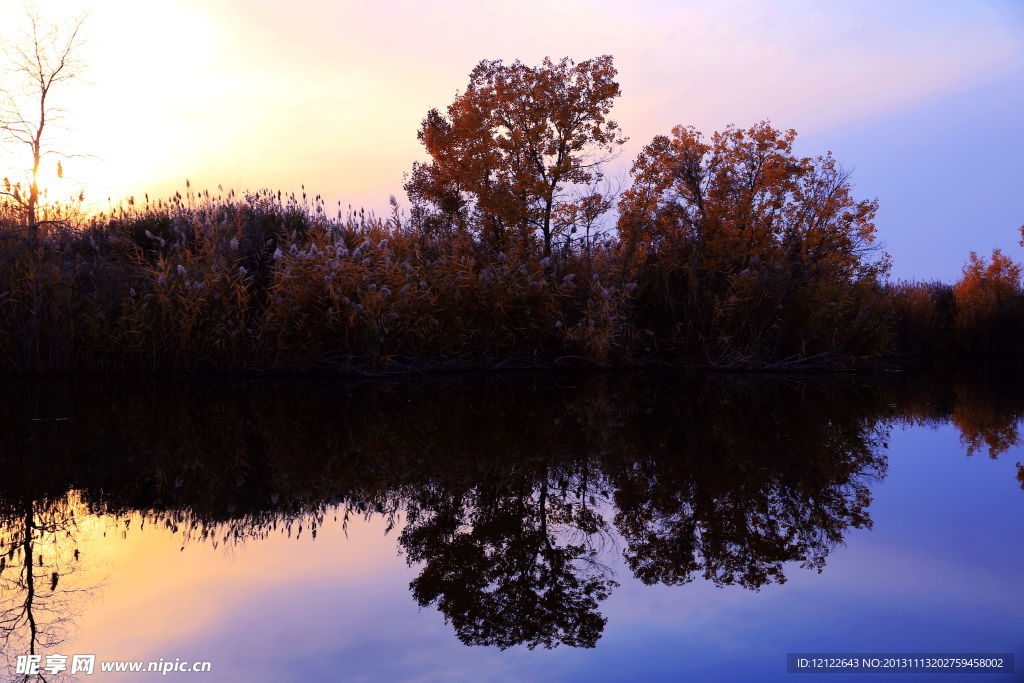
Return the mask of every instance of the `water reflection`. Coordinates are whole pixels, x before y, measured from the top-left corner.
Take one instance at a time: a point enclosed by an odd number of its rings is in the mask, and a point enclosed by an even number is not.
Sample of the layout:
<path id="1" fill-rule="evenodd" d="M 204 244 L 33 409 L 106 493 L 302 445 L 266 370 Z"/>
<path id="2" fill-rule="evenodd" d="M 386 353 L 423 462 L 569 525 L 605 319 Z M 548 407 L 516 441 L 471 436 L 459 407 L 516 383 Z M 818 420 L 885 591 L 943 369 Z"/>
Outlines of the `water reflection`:
<path id="1" fill-rule="evenodd" d="M 76 610 L 91 599 L 94 586 L 73 578 L 91 558 L 77 547 L 84 521 L 128 535 L 151 523 L 170 528 L 186 543 L 225 544 L 275 533 L 317 536 L 327 519 L 386 518 L 407 561 L 419 572 L 408 588 L 417 604 L 440 609 L 461 641 L 472 646 L 593 647 L 607 624 L 600 607 L 622 579 L 607 567 L 608 553 L 621 553 L 633 577 L 646 584 L 682 585 L 698 579 L 756 590 L 798 570 L 824 571 L 830 551 L 853 529 L 870 528 L 871 486 L 886 474 L 886 440 L 894 423 L 952 421 L 960 431 L 966 454 L 984 451 L 995 457 L 1020 441 L 1017 428 L 1023 405 L 1006 376 L 972 373 L 957 377 L 861 377 L 519 376 L 332 385 L 302 381 L 159 382 L 110 384 L 30 381 L 7 382 L 0 393 L 5 412 L 0 490 L 0 646 L 6 656 L 50 651 L 63 641 Z"/>
<path id="2" fill-rule="evenodd" d="M 72 492 L 63 498 L 35 500 L 23 495 L 0 501 L 0 628 L 0 650 L 9 671 L 15 671 L 15 659 L 18 654 L 46 654 L 65 643 L 74 616 L 91 593 L 91 588 L 75 581 L 81 562 L 81 554 L 76 542 L 83 508 Z"/>

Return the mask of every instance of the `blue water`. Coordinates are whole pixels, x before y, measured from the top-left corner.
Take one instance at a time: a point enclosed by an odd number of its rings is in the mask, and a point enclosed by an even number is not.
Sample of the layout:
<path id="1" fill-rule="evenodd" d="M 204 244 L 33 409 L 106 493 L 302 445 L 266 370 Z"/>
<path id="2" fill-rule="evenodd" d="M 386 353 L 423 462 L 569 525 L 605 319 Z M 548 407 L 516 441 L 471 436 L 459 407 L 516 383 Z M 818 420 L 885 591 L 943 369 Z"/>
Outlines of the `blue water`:
<path id="1" fill-rule="evenodd" d="M 1024 459 L 1024 449 L 1017 447 L 995 459 L 965 456 L 956 428 L 945 426 L 895 428 L 890 439 L 888 476 L 873 487 L 873 529 L 854 532 L 832 553 L 823 573 L 792 568 L 787 582 L 752 592 L 739 587 L 719 588 L 701 581 L 679 587 L 645 586 L 633 580 L 622 563 L 609 558 L 621 585 L 603 605 L 609 624 L 595 649 L 557 648 L 553 650 L 474 648 L 459 644 L 436 611 L 415 609 L 405 587 L 415 574 L 396 553 L 392 565 L 372 576 L 348 580 L 341 565 L 338 575 L 294 586 L 245 606 L 179 649 L 227 653 L 234 680 L 290 680 L 300 671 L 311 680 L 501 680 L 602 681 L 649 680 L 740 681 L 801 680 L 886 680 L 886 675 L 786 674 L 786 652 L 1012 652 L 1024 659 L 1024 545 L 1024 494 L 1016 479 L 1016 462 Z M 899 680 L 963 680 L 963 675 L 904 674 Z M 288 633 L 320 631 L 315 643 L 294 644 Z M 980 680 L 1019 680 L 1018 676 L 985 675 Z M 245 623 L 246 637 L 240 641 L 236 625 Z"/>

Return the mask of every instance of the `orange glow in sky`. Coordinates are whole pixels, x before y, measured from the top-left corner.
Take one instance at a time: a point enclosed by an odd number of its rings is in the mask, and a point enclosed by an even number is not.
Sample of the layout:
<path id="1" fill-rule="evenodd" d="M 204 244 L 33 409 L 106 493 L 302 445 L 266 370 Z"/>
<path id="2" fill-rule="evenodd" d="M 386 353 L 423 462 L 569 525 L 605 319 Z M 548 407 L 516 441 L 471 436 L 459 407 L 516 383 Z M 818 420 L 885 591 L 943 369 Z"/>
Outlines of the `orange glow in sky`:
<path id="1" fill-rule="evenodd" d="M 285 7 L 277 2 L 170 0 L 156 3 L 106 0 L 95 2 L 50 2 L 41 7 L 46 16 L 69 17 L 88 11 L 81 55 L 88 68 L 75 85 L 57 94 L 68 111 L 67 130 L 56 140 L 69 151 L 97 156 L 65 162 L 69 181 L 83 185 L 92 201 L 135 194 L 165 195 L 183 187 L 186 177 L 199 187 L 306 189 L 334 200 L 381 209 L 391 193 L 402 197 L 402 176 L 422 153 L 414 134 L 429 107 L 445 107 L 480 58 L 539 60 L 545 55 L 586 58 L 606 53 L 615 55 L 623 91 L 615 113 L 629 139 L 622 158 L 625 165 L 650 138 L 681 122 L 707 130 L 769 118 L 778 125 L 814 135 L 1021 67 L 1024 48 L 1018 24 L 1007 20 L 1012 5 L 979 3 L 945 8 L 929 3 L 927 13 L 906 3 L 578 2 L 525 1 L 509 7 L 476 2 L 427 3 L 307 1 Z M 15 168 L 25 160 L 6 144 L 0 162 Z M 4 18 L 23 15 L 19 1 L 0 0 Z M 14 24 L 5 21 L 4 34 L 16 34 Z"/>

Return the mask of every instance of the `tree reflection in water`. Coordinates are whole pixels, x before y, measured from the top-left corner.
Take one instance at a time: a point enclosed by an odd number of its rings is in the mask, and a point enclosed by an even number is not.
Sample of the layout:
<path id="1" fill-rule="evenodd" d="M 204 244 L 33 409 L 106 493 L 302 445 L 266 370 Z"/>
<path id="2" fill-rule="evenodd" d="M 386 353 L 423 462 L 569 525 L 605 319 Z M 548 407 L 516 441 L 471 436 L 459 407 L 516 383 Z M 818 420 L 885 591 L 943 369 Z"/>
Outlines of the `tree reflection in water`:
<path id="1" fill-rule="evenodd" d="M 993 456 L 1015 444 L 1022 404 L 993 388 L 952 379 L 866 381 L 858 378 L 622 375 L 523 376 L 335 385 L 301 381 L 165 382 L 122 387 L 22 381 L 7 385 L 0 397 L 11 416 L 3 443 L 0 518 L 3 650 L 8 656 L 51 648 L 62 639 L 72 607 L 52 609 L 65 577 L 83 562 L 73 544 L 84 511 L 131 529 L 145 523 L 161 523 L 194 541 L 218 544 L 275 533 L 317 535 L 329 517 L 384 516 L 398 531 L 398 545 L 419 573 L 409 587 L 420 606 L 436 606 L 467 645 L 593 647 L 607 623 L 599 608 L 618 583 L 609 565 L 616 551 L 639 581 L 675 585 L 699 580 L 754 589 L 782 581 L 797 565 L 822 572 L 830 551 L 851 529 L 870 528 L 871 483 L 886 474 L 886 433 L 897 421 L 955 421 L 969 453 L 984 443 Z M 61 554 L 43 537 L 62 538 Z"/>
<path id="2" fill-rule="evenodd" d="M 91 588 L 68 581 L 80 570 L 81 554 L 76 542 L 79 521 L 85 511 L 73 494 L 60 499 L 35 501 L 28 498 L 3 501 L 0 511 L 0 647 L 8 673 L 14 674 L 17 655 L 47 654 L 65 642 L 82 599 L 86 599 L 92 592 Z M 14 680 L 17 676 L 9 675 L 7 680 Z"/>

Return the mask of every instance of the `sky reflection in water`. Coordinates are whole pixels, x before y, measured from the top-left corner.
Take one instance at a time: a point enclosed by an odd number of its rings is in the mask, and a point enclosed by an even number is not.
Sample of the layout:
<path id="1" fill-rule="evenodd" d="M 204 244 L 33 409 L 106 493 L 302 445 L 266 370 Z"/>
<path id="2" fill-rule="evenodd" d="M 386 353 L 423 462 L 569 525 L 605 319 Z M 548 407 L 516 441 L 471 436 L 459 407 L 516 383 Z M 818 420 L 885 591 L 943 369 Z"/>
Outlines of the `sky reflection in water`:
<path id="1" fill-rule="evenodd" d="M 0 503 L 4 549 L 15 546 L 1 575 L 7 658 L 27 651 L 24 560 L 26 512 L 39 527 L 31 535 L 38 653 L 97 653 L 101 659 L 210 659 L 215 680 L 622 680 L 627 679 L 768 680 L 785 678 L 786 651 L 1015 652 L 1023 658 L 1021 516 L 1024 496 L 1018 476 L 1017 424 L 1024 404 L 1010 375 L 977 373 L 864 380 L 863 378 L 524 377 L 342 385 L 252 382 L 143 384 L 119 389 L 56 383 L 8 383 L 0 396 L 13 415 L 5 438 Z"/>

